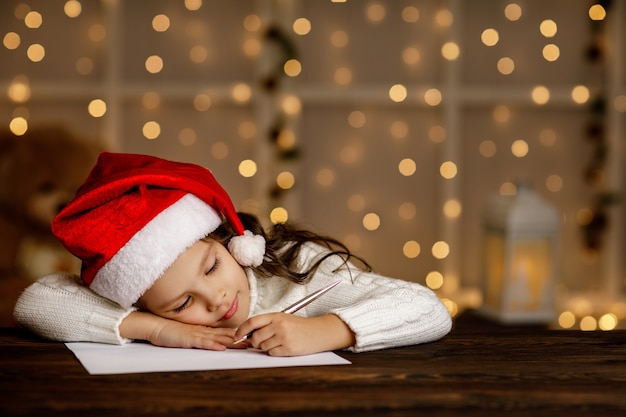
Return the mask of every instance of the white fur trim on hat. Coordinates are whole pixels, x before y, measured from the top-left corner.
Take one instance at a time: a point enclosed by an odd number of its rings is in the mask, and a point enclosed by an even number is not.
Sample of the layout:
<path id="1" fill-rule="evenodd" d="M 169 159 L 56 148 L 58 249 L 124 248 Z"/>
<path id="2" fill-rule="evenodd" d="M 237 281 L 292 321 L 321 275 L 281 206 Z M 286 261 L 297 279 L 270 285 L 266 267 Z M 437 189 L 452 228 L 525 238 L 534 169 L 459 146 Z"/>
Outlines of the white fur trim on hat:
<path id="1" fill-rule="evenodd" d="M 185 250 L 220 226 L 222 219 L 215 209 L 192 194 L 187 194 L 176 202 L 162 211 L 132 237 L 97 273 L 90 287 L 99 294 L 116 302 L 125 308 L 129 308 L 142 296 Z"/>
<path id="2" fill-rule="evenodd" d="M 254 235 L 251 231 L 246 230 L 243 235 L 232 237 L 228 245 L 228 248 L 231 254 L 240 265 L 251 267 L 258 267 L 263 261 L 265 250 L 265 239 L 260 235 Z"/>

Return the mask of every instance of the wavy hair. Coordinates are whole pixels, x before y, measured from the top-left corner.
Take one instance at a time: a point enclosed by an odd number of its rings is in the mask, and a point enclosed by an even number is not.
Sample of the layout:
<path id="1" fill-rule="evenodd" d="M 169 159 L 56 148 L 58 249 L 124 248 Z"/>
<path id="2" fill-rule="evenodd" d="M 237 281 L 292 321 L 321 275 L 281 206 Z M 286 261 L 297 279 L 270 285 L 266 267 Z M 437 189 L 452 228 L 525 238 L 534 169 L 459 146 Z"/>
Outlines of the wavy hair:
<path id="1" fill-rule="evenodd" d="M 343 263 L 337 270 L 346 265 L 349 261 L 356 260 L 361 264 L 361 269 L 368 271 L 372 270 L 371 266 L 363 259 L 351 253 L 347 247 L 335 238 L 315 233 L 288 223 L 279 223 L 274 225 L 266 231 L 257 217 L 250 214 L 239 212 L 238 215 L 245 229 L 264 237 L 266 241 L 266 250 L 263 262 L 260 266 L 252 268 L 258 275 L 264 277 L 279 276 L 298 283 L 306 283 L 314 274 L 323 261 L 332 256 L 339 256 L 343 259 Z M 316 243 L 329 249 L 327 253 L 305 270 L 299 272 L 296 262 L 301 249 L 308 242 Z M 226 246 L 235 233 L 226 221 L 207 238 L 213 239 Z"/>

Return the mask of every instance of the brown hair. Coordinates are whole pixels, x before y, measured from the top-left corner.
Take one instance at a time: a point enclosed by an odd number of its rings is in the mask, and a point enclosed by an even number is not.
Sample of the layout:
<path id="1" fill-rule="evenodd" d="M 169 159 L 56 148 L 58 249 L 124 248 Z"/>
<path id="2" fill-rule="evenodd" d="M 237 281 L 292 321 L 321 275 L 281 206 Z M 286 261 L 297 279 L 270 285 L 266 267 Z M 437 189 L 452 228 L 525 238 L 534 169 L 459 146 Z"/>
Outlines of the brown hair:
<path id="1" fill-rule="evenodd" d="M 351 253 L 347 247 L 335 238 L 315 233 L 288 223 L 279 223 L 274 225 L 266 232 L 257 217 L 250 214 L 239 212 L 238 215 L 245 229 L 264 237 L 266 241 L 266 250 L 263 262 L 260 266 L 251 268 L 261 277 L 280 276 L 299 283 L 304 283 L 309 280 L 323 261 L 332 256 L 340 256 L 343 260 L 342 266 L 353 260 L 360 262 L 364 270 L 371 271 L 370 265 L 363 259 Z M 295 262 L 303 245 L 309 242 L 316 243 L 329 249 L 329 251 L 306 270 L 299 271 Z M 228 223 L 224 223 L 208 237 L 226 245 L 235 234 Z"/>

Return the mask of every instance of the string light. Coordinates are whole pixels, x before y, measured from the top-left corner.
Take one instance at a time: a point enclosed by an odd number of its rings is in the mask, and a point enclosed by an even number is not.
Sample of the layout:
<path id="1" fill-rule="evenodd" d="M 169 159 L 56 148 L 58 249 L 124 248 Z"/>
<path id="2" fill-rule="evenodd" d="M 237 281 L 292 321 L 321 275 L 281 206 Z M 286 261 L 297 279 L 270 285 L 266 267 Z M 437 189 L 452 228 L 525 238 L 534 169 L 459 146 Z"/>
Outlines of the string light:
<path id="1" fill-rule="evenodd" d="M 97 118 L 103 117 L 105 115 L 107 108 L 105 101 L 101 99 L 94 99 L 89 103 L 88 108 L 88 112 L 92 117 Z"/>
<path id="2" fill-rule="evenodd" d="M 522 139 L 518 139 L 513 142 L 511 146 L 511 153 L 515 156 L 519 158 L 522 158 L 528 155 L 529 149 L 528 143 L 524 140 Z"/>
<path id="3" fill-rule="evenodd" d="M 460 217 L 462 210 L 462 206 L 460 202 L 456 199 L 450 199 L 445 202 L 443 208 L 443 212 L 446 217 L 450 219 L 454 219 Z"/>
<path id="4" fill-rule="evenodd" d="M 197 141 L 197 134 L 195 130 L 191 128 L 184 128 L 179 132 L 178 136 L 178 140 L 181 145 L 186 146 L 190 146 L 194 145 Z M 211 154 L 215 158 L 215 154 L 213 151 L 213 146 Z M 215 159 L 220 159 L 219 157 Z"/>
<path id="5" fill-rule="evenodd" d="M 584 316 L 580 321 L 580 329 L 583 331 L 593 331 L 597 329 L 597 321 L 594 317 L 590 316 Z"/>
<path id="6" fill-rule="evenodd" d="M 389 96 L 392 101 L 397 102 L 401 102 L 405 100 L 407 96 L 407 90 L 405 86 L 400 84 L 394 84 L 389 90 Z"/>
<path id="7" fill-rule="evenodd" d="M 603 20 L 606 16 L 606 12 L 603 6 L 599 4 L 593 4 L 589 9 L 589 13 L 588 11 L 589 16 L 592 20 L 597 21 Z"/>
<path id="8" fill-rule="evenodd" d="M 27 57 L 33 62 L 39 62 L 43 60 L 45 56 L 45 48 L 40 44 L 37 43 L 30 45 L 27 50 Z"/>
<path id="9" fill-rule="evenodd" d="M 143 125 L 142 132 L 144 137 L 149 140 L 154 140 L 158 138 L 160 136 L 161 132 L 161 128 L 159 123 L 155 121 L 148 121 Z"/>
<path id="10" fill-rule="evenodd" d="M 152 25 L 153 29 L 157 32 L 164 32 L 168 30 L 170 26 L 170 20 L 168 16 L 164 14 L 159 14 L 154 17 L 152 21 Z"/>
<path id="11" fill-rule="evenodd" d="M 294 32 L 295 33 L 302 36 L 306 35 L 310 33 L 312 29 L 312 26 L 311 21 L 305 18 L 299 18 L 294 21 L 294 22 L 292 27 Z"/>
<path id="12" fill-rule="evenodd" d="M 27 27 L 31 29 L 35 29 L 39 28 L 42 24 L 43 22 L 43 18 L 41 14 L 39 12 L 35 11 L 31 11 L 24 17 L 24 22 Z"/>
<path id="13" fill-rule="evenodd" d="M 87 75 L 92 73 L 93 71 L 94 65 L 93 60 L 87 57 L 81 57 L 76 60 L 75 67 L 77 73 L 81 75 Z"/>
<path id="14" fill-rule="evenodd" d="M 429 140 L 434 143 L 441 143 L 445 141 L 446 137 L 446 131 L 444 127 L 439 125 L 436 125 L 429 128 L 428 133 Z"/>
<path id="15" fill-rule="evenodd" d="M 415 47 L 408 47 L 403 50 L 402 55 L 402 59 L 407 65 L 414 66 L 418 64 L 421 60 L 421 54 L 419 50 Z"/>
<path id="16" fill-rule="evenodd" d="M 285 223 L 288 219 L 289 218 L 288 211 L 283 207 L 277 207 L 273 209 L 272 209 L 270 213 L 270 219 L 273 224 Z"/>
<path id="17" fill-rule="evenodd" d="M 498 43 L 499 39 L 499 34 L 496 29 L 490 28 L 484 30 L 481 35 L 481 41 L 482 41 L 484 45 L 489 46 L 489 47 L 494 46 Z"/>
<path id="18" fill-rule="evenodd" d="M 285 63 L 283 67 L 285 74 L 291 77 L 295 77 L 299 75 L 300 74 L 302 70 L 302 66 L 300 62 L 296 59 L 290 59 L 285 62 Z"/>
<path id="19" fill-rule="evenodd" d="M 360 212 L 364 209 L 366 204 L 365 199 L 362 195 L 358 194 L 354 194 L 349 197 L 347 202 L 347 206 L 351 211 L 356 212 Z"/>
<path id="20" fill-rule="evenodd" d="M 570 311 L 564 311 L 559 315 L 558 319 L 558 323 L 561 328 L 568 329 L 572 328 L 575 324 L 576 322 L 576 318 L 574 314 Z"/>
<path id="21" fill-rule="evenodd" d="M 554 44 L 546 44 L 542 50 L 542 54 L 545 60 L 552 62 L 556 61 L 559 58 L 560 54 L 560 50 L 558 46 Z"/>
<path id="22" fill-rule="evenodd" d="M 25 118 L 21 117 L 16 117 L 11 120 L 9 124 L 9 128 L 12 133 L 17 136 L 21 136 L 25 134 L 27 132 L 28 128 L 28 122 Z"/>
<path id="23" fill-rule="evenodd" d="M 351 127 L 356 128 L 361 128 L 365 125 L 366 121 L 366 117 L 364 113 L 360 111 L 354 111 L 349 114 L 348 118 L 348 122 Z"/>
<path id="24" fill-rule="evenodd" d="M 347 145 L 342 148 L 339 153 L 339 157 L 342 163 L 349 165 L 354 164 L 361 159 L 363 152 L 361 147 L 357 144 L 350 144 L 352 145 Z"/>
<path id="25" fill-rule="evenodd" d="M 381 22 L 385 18 L 386 14 L 386 9 L 382 4 L 378 3 L 373 3 L 368 5 L 366 9 L 366 15 L 369 21 L 376 24 Z"/>
<path id="26" fill-rule="evenodd" d="M 233 87 L 232 92 L 232 96 L 234 100 L 240 103 L 245 103 L 249 101 L 252 95 L 252 89 L 248 84 L 244 83 L 238 83 Z"/>
<path id="27" fill-rule="evenodd" d="M 612 313 L 608 313 L 603 315 L 598 319 L 598 326 L 601 330 L 606 331 L 614 330 L 617 326 L 618 322 L 617 316 Z"/>
<path id="28" fill-rule="evenodd" d="M 414 240 L 411 240 L 404 243 L 402 251 L 404 255 L 405 256 L 410 259 L 413 259 L 418 257 L 421 251 L 421 248 L 418 242 Z"/>
<path id="29" fill-rule="evenodd" d="M 159 107 L 161 102 L 161 99 L 159 94 L 155 92 L 151 91 L 150 91 L 143 93 L 142 100 L 142 104 L 144 108 L 149 109 L 155 109 Z"/>
<path id="30" fill-rule="evenodd" d="M 410 158 L 406 158 L 402 160 L 401 160 L 398 166 L 398 169 L 400 173 L 404 176 L 412 176 L 416 171 L 417 166 L 414 160 Z"/>
<path id="31" fill-rule="evenodd" d="M 292 172 L 284 171 L 280 173 L 279 173 L 276 179 L 276 182 L 279 187 L 286 190 L 292 188 L 295 184 L 295 177 Z"/>
<path id="32" fill-rule="evenodd" d="M 321 186 L 326 188 L 331 186 L 335 181 L 335 173 L 329 168 L 322 168 L 317 172 L 316 179 L 317 183 Z"/>
<path id="33" fill-rule="evenodd" d="M 437 259 L 444 259 L 449 256 L 450 250 L 449 244 L 443 241 L 438 241 L 433 244 L 432 249 L 432 255 Z"/>
<path id="34" fill-rule="evenodd" d="M 417 209 L 415 204 L 411 202 L 404 202 L 399 206 L 398 210 L 398 214 L 402 219 L 406 220 L 410 220 L 414 219 L 417 213 Z"/>
<path id="35" fill-rule="evenodd" d="M 64 12 L 68 17 L 72 18 L 76 18 L 81 15 L 82 10 L 82 6 L 80 2 L 76 0 L 68 0 L 64 5 Z"/>
<path id="36" fill-rule="evenodd" d="M 253 177 L 257 172 L 257 165 L 255 161 L 248 159 L 241 161 L 238 167 L 239 174 L 244 177 L 247 178 Z"/>
<path id="37" fill-rule="evenodd" d="M 556 144 L 557 138 L 556 132 L 552 129 L 546 128 L 548 129 L 542 129 L 542 130 L 539 134 L 539 140 L 542 145 L 548 147 L 554 146 Z"/>
<path id="38" fill-rule="evenodd" d="M 443 28 L 446 28 L 451 27 L 454 19 L 452 13 L 447 9 L 441 9 L 436 12 L 435 17 L 435 21 L 437 25 Z"/>
<path id="39" fill-rule="evenodd" d="M 241 138 L 246 139 L 252 139 L 256 136 L 257 128 L 256 130 L 256 125 L 254 122 L 248 121 L 244 121 L 239 124 L 238 129 L 238 134 Z"/>
<path id="40" fill-rule="evenodd" d="M 509 75 L 513 73 L 515 69 L 515 64 L 512 58 L 508 57 L 503 57 L 498 60 L 497 65 L 497 70 L 503 75 Z"/>
<path id="41" fill-rule="evenodd" d="M 163 60 L 160 56 L 156 55 L 151 55 L 146 59 L 145 64 L 145 68 L 149 73 L 154 74 L 161 72 L 163 68 L 164 64 Z"/>
<path id="42" fill-rule="evenodd" d="M 219 141 L 217 141 L 211 145 L 211 150 L 210 148 L 211 155 L 214 159 L 219 160 L 227 159 L 226 158 L 229 154 L 229 148 L 227 144 L 223 142 Z"/>
<path id="43" fill-rule="evenodd" d="M 517 193 L 517 188 L 515 184 L 507 181 L 507 182 L 502 183 L 500 187 L 499 188 L 499 194 L 503 196 L 509 196 L 516 195 Z"/>
<path id="44" fill-rule="evenodd" d="M 91 41 L 95 43 L 98 43 L 104 41 L 106 37 L 106 28 L 101 24 L 95 23 L 90 26 L 88 30 L 88 36 Z"/>
<path id="45" fill-rule="evenodd" d="M 200 93 L 195 96 L 193 101 L 193 105 L 196 110 L 200 112 L 204 112 L 209 110 L 212 105 L 212 101 L 211 96 L 205 93 Z"/>
<path id="46" fill-rule="evenodd" d="M 190 61 L 199 64 L 206 62 L 208 58 L 209 53 L 206 47 L 202 45 L 195 45 L 190 49 L 189 54 Z"/>
<path id="47" fill-rule="evenodd" d="M 558 30 L 556 22 L 550 19 L 545 19 L 547 20 L 543 20 L 540 24 L 540 32 L 543 36 L 547 38 L 551 38 L 555 36 L 557 34 L 557 30 Z"/>
<path id="48" fill-rule="evenodd" d="M 336 83 L 343 86 L 348 85 L 352 82 L 352 76 L 353 78 L 352 72 L 349 68 L 345 67 L 340 67 L 335 70 L 333 78 Z"/>
<path id="49" fill-rule="evenodd" d="M 302 104 L 300 98 L 294 95 L 287 95 L 282 99 L 281 103 L 281 107 L 284 113 L 288 115 L 294 116 L 300 113 L 302 108 Z"/>
<path id="50" fill-rule="evenodd" d="M 434 107 L 435 106 L 439 105 L 442 101 L 442 96 L 441 92 L 437 89 L 435 88 L 431 88 L 426 91 L 424 95 L 424 101 L 429 105 Z"/>
<path id="51" fill-rule="evenodd" d="M 456 177 L 458 171 L 457 167 L 455 163 L 451 161 L 444 161 L 440 166 L 440 174 L 443 178 L 447 179 L 451 179 Z"/>
<path id="52" fill-rule="evenodd" d="M 403 8 L 401 15 L 403 20 L 407 23 L 415 23 L 419 20 L 420 16 L 420 13 L 417 7 L 411 6 L 407 6 Z"/>
<path id="53" fill-rule="evenodd" d="M 391 124 L 390 129 L 390 133 L 393 138 L 398 139 L 402 139 L 406 138 L 409 132 L 409 129 L 408 125 L 405 121 L 401 120 L 396 120 Z"/>
<path id="54" fill-rule="evenodd" d="M 444 282 L 444 278 L 442 274 L 438 271 L 432 271 L 427 274 L 427 275 L 425 280 L 426 284 L 429 288 L 433 290 L 437 290 L 441 288 L 443 286 Z"/>
<path id="55" fill-rule="evenodd" d="M 10 85 L 9 84 L 8 95 L 9 99 L 16 103 L 23 103 L 27 102 L 30 98 L 31 94 L 31 90 L 28 78 L 24 76 L 16 76 L 12 81 Z"/>
<path id="56" fill-rule="evenodd" d="M 554 174 L 549 176 L 548 176 L 546 180 L 546 188 L 550 191 L 555 193 L 561 191 L 563 187 L 563 180 L 561 176 Z"/>
<path id="57" fill-rule="evenodd" d="M 587 102 L 590 97 L 590 93 L 589 89 L 585 86 L 579 85 L 573 88 L 571 94 L 572 99 L 575 103 L 579 104 L 583 104 Z"/>
<path id="58" fill-rule="evenodd" d="M 459 56 L 460 54 L 460 50 L 459 45 L 454 42 L 445 42 L 441 49 L 441 53 L 444 58 L 450 61 L 456 60 Z"/>
<path id="59" fill-rule="evenodd" d="M 491 140 L 483 140 L 479 145 L 479 152 L 483 157 L 487 158 L 491 158 L 495 156 L 497 148 L 495 142 Z"/>
<path id="60" fill-rule="evenodd" d="M 363 225 L 365 229 L 369 231 L 373 231 L 377 230 L 380 226 L 381 225 L 381 221 L 379 215 L 375 213 L 371 212 L 363 216 Z"/>
<path id="61" fill-rule="evenodd" d="M 17 49 L 19 46 L 21 42 L 21 38 L 20 38 L 19 34 L 18 34 L 14 32 L 7 32 L 4 37 L 3 40 L 3 44 L 7 49 L 12 50 Z"/>
<path id="62" fill-rule="evenodd" d="M 246 31 L 251 32 L 258 32 L 261 28 L 262 24 L 262 20 L 261 19 L 258 15 L 252 14 L 253 15 L 248 15 L 244 18 L 243 22 L 243 26 Z"/>
<path id="63" fill-rule="evenodd" d="M 539 105 L 543 105 L 547 103 L 549 101 L 550 97 L 550 92 L 548 88 L 544 86 L 537 86 L 533 88 L 531 93 L 531 97 L 534 102 Z"/>
<path id="64" fill-rule="evenodd" d="M 297 139 L 295 134 L 293 130 L 287 129 L 283 129 L 278 135 L 276 139 L 276 143 L 279 148 L 286 151 L 290 150 L 295 148 L 297 144 Z"/>
<path id="65" fill-rule="evenodd" d="M 349 41 L 349 38 L 348 33 L 342 30 L 336 30 L 331 34 L 330 41 L 331 45 L 337 48 L 344 48 L 348 45 Z"/>
<path id="66" fill-rule="evenodd" d="M 505 105 L 498 105 L 494 107 L 492 114 L 494 121 L 495 121 L 501 124 L 504 124 L 510 121 L 511 117 L 511 111 L 509 107 Z"/>
<path id="67" fill-rule="evenodd" d="M 510 3 L 505 7 L 504 12 L 505 17 L 510 21 L 518 21 L 522 16 L 522 9 L 518 4 L 514 3 Z"/>

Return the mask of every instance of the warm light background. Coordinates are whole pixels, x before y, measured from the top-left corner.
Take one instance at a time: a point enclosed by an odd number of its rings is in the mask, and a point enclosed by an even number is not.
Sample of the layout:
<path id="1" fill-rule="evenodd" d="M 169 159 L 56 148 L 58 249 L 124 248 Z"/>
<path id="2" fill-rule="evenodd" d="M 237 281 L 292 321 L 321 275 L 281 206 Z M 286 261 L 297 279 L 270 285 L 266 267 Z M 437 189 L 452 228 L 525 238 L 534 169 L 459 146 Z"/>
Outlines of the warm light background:
<path id="1" fill-rule="evenodd" d="M 516 179 L 525 178 L 563 214 L 560 291 L 565 294 L 587 294 L 578 314 L 603 314 L 610 308 L 595 299 L 618 300 L 625 293 L 624 205 L 610 207 L 610 228 L 601 251 L 592 257 L 584 251 L 580 231 L 596 190 L 584 181 L 584 171 L 594 152 L 585 135 L 591 99 L 603 85 L 606 89 L 609 151 L 601 189 L 623 192 L 625 86 L 624 67 L 626 8 L 621 1 L 613 1 L 603 25 L 608 57 L 595 65 L 584 54 L 594 32 L 589 8 L 596 2 L 579 0 L 395 0 L 301 1 L 239 0 L 3 0 L 0 4 L 0 87 L 0 123 L 18 134 L 24 127 L 61 121 L 90 140 L 103 140 L 111 150 L 152 154 L 176 160 L 195 162 L 211 168 L 240 208 L 255 212 L 269 224 L 271 211 L 280 206 L 290 219 L 341 239 L 383 274 L 428 284 L 453 305 L 474 305 L 480 301 L 471 290 L 482 281 L 482 207 L 489 194 L 513 192 Z M 285 37 L 276 42 L 264 36 L 271 25 L 280 28 Z M 282 67 L 285 47 L 296 60 Z M 263 88 L 262 81 L 270 77 L 278 84 L 274 89 Z M 277 142 L 270 139 L 273 126 L 283 131 Z M 271 194 L 279 174 L 284 191 Z M 299 150 L 296 158 L 280 157 L 293 148 Z"/>

